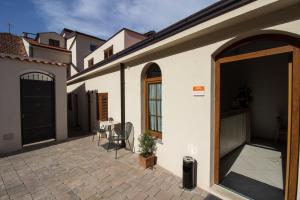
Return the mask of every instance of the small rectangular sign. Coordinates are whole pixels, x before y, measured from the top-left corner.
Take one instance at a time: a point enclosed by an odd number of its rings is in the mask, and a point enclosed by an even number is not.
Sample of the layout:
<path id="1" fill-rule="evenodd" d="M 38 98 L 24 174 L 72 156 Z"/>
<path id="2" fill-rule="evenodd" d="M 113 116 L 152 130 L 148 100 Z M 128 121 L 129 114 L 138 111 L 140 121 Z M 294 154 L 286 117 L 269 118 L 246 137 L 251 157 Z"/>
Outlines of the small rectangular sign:
<path id="1" fill-rule="evenodd" d="M 193 86 L 193 95 L 196 96 L 204 96 L 205 94 L 205 87 L 200 85 L 196 85 L 198 86 Z"/>

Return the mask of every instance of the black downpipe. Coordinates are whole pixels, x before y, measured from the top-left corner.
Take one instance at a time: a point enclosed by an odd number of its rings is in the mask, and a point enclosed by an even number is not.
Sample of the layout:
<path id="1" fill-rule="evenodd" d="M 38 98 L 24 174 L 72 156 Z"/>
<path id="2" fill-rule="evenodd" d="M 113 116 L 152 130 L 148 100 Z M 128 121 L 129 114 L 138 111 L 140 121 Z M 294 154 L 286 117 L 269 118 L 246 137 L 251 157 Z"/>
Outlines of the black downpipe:
<path id="1" fill-rule="evenodd" d="M 88 129 L 90 133 L 91 131 L 91 94 L 89 90 L 87 93 L 87 99 L 88 103 L 87 101 L 88 105 L 87 104 L 88 107 Z"/>
<path id="2" fill-rule="evenodd" d="M 125 67 L 124 63 L 121 63 L 120 66 L 120 83 L 121 99 L 121 129 L 123 134 L 125 134 Z M 126 146 L 125 141 L 122 141 L 122 147 L 124 147 Z"/>

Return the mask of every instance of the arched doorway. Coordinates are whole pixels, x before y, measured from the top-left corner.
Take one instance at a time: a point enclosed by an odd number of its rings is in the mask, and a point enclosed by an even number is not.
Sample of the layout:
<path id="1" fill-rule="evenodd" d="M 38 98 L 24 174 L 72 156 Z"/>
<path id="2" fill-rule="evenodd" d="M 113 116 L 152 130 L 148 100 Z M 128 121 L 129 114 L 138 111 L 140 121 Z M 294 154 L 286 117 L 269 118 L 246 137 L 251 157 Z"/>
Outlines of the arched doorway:
<path id="1" fill-rule="evenodd" d="M 28 72 L 20 76 L 21 112 L 21 124 L 22 144 L 24 145 L 38 142 L 51 139 L 55 139 L 55 92 L 54 94 L 55 87 L 55 83 L 54 76 L 50 74 L 42 72 Z"/>
<path id="2" fill-rule="evenodd" d="M 148 132 L 157 138 L 162 139 L 162 107 L 161 109 L 162 101 L 162 79 L 160 67 L 155 63 L 148 63 L 150 64 L 146 65 L 144 70 L 142 73 L 142 78 L 144 85 L 143 98 L 144 96 L 144 112 L 143 114 L 145 131 Z"/>
<path id="3" fill-rule="evenodd" d="M 215 106 L 214 163 L 214 183 L 219 184 L 248 197 L 255 199 L 296 199 L 297 191 L 298 168 L 299 120 L 300 74 L 300 51 L 298 47 L 299 40 L 288 36 L 267 34 L 244 39 L 233 44 L 223 50 L 216 56 L 215 75 Z M 263 157 L 264 153 L 270 156 Z M 274 167 L 270 166 L 273 161 Z"/>

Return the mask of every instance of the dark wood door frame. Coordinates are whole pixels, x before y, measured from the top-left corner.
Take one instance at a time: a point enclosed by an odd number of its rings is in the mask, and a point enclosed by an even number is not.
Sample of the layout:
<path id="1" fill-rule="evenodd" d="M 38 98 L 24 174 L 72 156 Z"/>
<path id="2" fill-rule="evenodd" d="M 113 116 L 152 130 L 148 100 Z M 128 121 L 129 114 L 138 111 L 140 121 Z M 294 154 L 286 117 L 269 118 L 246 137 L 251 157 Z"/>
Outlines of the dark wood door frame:
<path id="1" fill-rule="evenodd" d="M 161 76 L 159 77 L 149 78 L 145 78 L 144 81 L 144 101 L 145 119 L 145 127 L 148 132 L 153 136 L 154 136 L 155 138 L 162 139 L 162 132 L 159 132 L 150 130 L 149 113 L 149 93 L 148 95 L 149 90 L 148 88 L 149 84 L 153 84 L 162 83 L 162 79 Z"/>
<path id="2" fill-rule="evenodd" d="M 215 67 L 215 111 L 214 128 L 215 132 L 214 137 L 214 183 L 219 185 L 219 169 L 220 151 L 219 153 L 220 146 L 220 142 L 219 138 L 221 121 L 220 120 L 220 111 L 221 107 L 220 102 L 220 94 L 221 75 L 220 73 L 222 64 L 232 62 L 268 56 L 286 53 L 290 53 L 293 57 L 292 64 L 292 83 L 291 90 L 292 94 L 290 95 L 291 99 L 291 103 L 290 128 L 290 132 L 288 133 L 289 139 L 287 150 L 288 154 L 287 159 L 288 167 L 286 175 L 285 200 L 295 200 L 297 197 L 298 168 L 298 156 L 299 152 L 298 148 L 299 144 L 299 138 L 300 102 L 300 52 L 299 48 L 288 45 L 285 46 L 279 47 L 257 51 L 249 53 L 220 58 L 216 60 Z"/>

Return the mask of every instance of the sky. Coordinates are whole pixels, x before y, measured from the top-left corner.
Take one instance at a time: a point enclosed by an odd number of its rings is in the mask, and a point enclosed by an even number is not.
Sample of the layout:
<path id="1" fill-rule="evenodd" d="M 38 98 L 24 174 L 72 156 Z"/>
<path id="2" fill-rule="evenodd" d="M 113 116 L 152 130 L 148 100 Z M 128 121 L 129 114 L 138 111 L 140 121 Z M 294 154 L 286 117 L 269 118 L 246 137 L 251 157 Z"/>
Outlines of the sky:
<path id="1" fill-rule="evenodd" d="M 218 0 L 0 0 L 0 32 L 8 32 L 8 24 L 11 24 L 11 33 L 20 35 L 24 32 L 34 33 L 52 31 L 60 33 L 63 28 L 67 28 L 78 31 L 97 36 L 104 39 L 108 38 L 121 29 L 125 27 L 143 33 L 152 30 L 158 31 L 216 2 Z"/>

